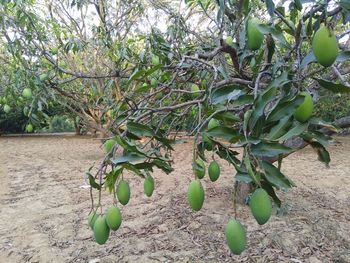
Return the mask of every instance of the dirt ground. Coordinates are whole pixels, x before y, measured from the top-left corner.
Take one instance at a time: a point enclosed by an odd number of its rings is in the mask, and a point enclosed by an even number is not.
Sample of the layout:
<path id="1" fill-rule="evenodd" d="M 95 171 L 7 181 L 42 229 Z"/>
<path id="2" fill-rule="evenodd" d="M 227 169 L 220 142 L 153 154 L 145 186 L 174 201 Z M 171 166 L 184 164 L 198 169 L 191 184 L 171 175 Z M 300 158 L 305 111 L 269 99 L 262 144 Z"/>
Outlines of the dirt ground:
<path id="1" fill-rule="evenodd" d="M 192 177 L 191 168 L 191 142 L 177 145 L 175 157 L 175 171 L 168 175 L 156 170 L 155 175 L 156 190 L 150 199 L 143 194 L 143 182 L 134 176 L 128 176 L 132 192 L 132 197 L 128 205 L 122 208 L 123 222 L 120 230 L 112 233 L 106 245 L 101 246 L 92 241 L 92 233 L 87 224 L 87 216 L 90 209 L 89 191 L 84 180 L 84 173 L 93 164 L 98 165 L 103 155 L 99 141 L 84 137 L 28 137 L 18 138 L 0 137 L 0 262 L 168 262 L 308 262 L 312 263 L 325 262 L 350 262 L 350 138 L 337 138 L 337 143 L 330 146 L 332 161 L 329 170 L 322 165 L 311 148 L 307 148 L 299 153 L 290 156 L 283 165 L 283 170 L 299 186 L 285 193 L 278 193 L 284 203 L 284 210 L 278 215 L 274 215 L 266 225 L 260 227 L 252 217 L 247 206 L 238 207 L 238 217 L 248 229 L 248 249 L 239 256 L 230 255 L 224 239 L 224 227 L 233 213 L 232 191 L 234 168 L 222 163 L 222 174 L 218 182 L 212 183 L 206 177 L 203 181 L 206 194 L 205 204 L 200 212 L 194 214 L 190 209 L 186 200 L 187 187 Z M 107 193 L 103 198 L 107 207 L 111 204 L 112 198 Z"/>

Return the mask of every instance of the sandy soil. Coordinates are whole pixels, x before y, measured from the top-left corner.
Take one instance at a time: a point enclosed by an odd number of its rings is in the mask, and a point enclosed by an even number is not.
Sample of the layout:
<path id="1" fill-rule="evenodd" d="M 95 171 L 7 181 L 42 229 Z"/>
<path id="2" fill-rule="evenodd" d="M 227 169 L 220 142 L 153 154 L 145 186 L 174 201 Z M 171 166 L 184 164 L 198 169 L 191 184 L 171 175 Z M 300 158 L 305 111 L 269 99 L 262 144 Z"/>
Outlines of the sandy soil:
<path id="1" fill-rule="evenodd" d="M 337 138 L 338 143 L 329 147 L 333 158 L 329 170 L 318 162 L 315 154 L 310 147 L 289 157 L 283 165 L 284 172 L 293 179 L 298 186 L 288 192 L 279 194 L 284 202 L 284 209 L 264 226 L 259 226 L 250 215 L 248 206 L 238 206 L 239 219 L 247 226 L 249 248 L 239 256 L 232 256 L 225 244 L 223 230 L 233 212 L 232 192 L 233 168 L 223 164 L 223 174 L 215 184 L 204 178 L 206 199 L 203 209 L 197 213 L 192 213 L 187 204 L 186 197 L 187 186 L 192 177 L 191 170 L 191 142 L 176 146 L 175 163 L 175 172 L 167 176 L 159 171 L 155 172 L 156 191 L 150 199 L 143 194 L 143 184 L 139 178 L 128 176 L 132 191 L 132 198 L 127 206 L 122 207 L 123 221 L 121 228 L 116 232 L 112 233 L 107 244 L 102 246 L 96 244 L 92 239 L 92 234 L 87 224 L 87 215 L 90 209 L 89 190 L 81 186 L 85 184 L 84 173 L 94 162 L 97 166 L 103 155 L 99 141 L 88 138 L 64 137 L 0 138 L 0 262 L 175 262 L 312 262 L 350 262 L 350 138 Z M 107 207 L 111 204 L 112 198 L 106 194 L 103 199 Z"/>

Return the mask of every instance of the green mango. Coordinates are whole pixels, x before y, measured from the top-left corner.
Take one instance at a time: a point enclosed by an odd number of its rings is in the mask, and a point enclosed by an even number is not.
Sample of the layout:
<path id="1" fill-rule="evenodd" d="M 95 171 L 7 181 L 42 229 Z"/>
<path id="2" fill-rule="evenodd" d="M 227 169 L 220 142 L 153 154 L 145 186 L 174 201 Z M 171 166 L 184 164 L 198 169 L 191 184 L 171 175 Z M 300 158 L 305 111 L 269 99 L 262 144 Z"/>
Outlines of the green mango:
<path id="1" fill-rule="evenodd" d="M 48 76 L 48 74 L 44 73 L 39 76 L 40 81 L 44 81 L 47 80 Z"/>
<path id="2" fill-rule="evenodd" d="M 31 133 L 33 132 L 33 128 L 32 124 L 29 123 L 26 127 L 26 132 Z"/>
<path id="3" fill-rule="evenodd" d="M 270 197 L 264 189 L 259 188 L 255 190 L 251 197 L 249 204 L 252 213 L 255 219 L 257 220 L 258 224 L 262 225 L 266 223 L 269 219 L 271 217 L 272 209 L 272 205 Z"/>
<path id="4" fill-rule="evenodd" d="M 23 114 L 26 116 L 30 115 L 29 114 L 29 109 L 26 105 L 23 109 Z"/>
<path id="5" fill-rule="evenodd" d="M 122 216 L 120 211 L 118 207 L 114 206 L 113 206 L 109 208 L 106 213 L 106 222 L 109 228 L 114 231 L 118 230 L 122 222 Z"/>
<path id="6" fill-rule="evenodd" d="M 325 67 L 328 67 L 332 65 L 335 61 L 338 55 L 339 49 L 337 40 L 335 35 L 332 30 L 329 29 L 325 26 L 321 26 L 316 32 L 313 38 L 312 45 L 313 52 L 315 56 L 318 63 Z"/>
<path id="7" fill-rule="evenodd" d="M 214 182 L 219 178 L 220 174 L 220 167 L 216 161 L 215 160 L 213 161 L 209 164 L 208 170 L 208 174 L 211 181 Z"/>
<path id="8" fill-rule="evenodd" d="M 97 216 L 96 211 L 95 213 L 94 211 L 90 213 L 88 217 L 88 223 L 91 229 L 95 228 L 94 227 L 94 224 L 97 218 L 98 218 L 98 214 Z"/>
<path id="9" fill-rule="evenodd" d="M 205 165 L 203 161 L 204 160 L 198 159 L 193 163 L 193 167 L 194 173 L 199 179 L 202 179 L 205 175 Z"/>
<path id="10" fill-rule="evenodd" d="M 205 196 L 203 188 L 201 183 L 200 180 L 197 179 L 192 181 L 189 186 L 188 189 L 187 195 L 188 201 L 191 207 L 194 211 L 198 211 L 202 208 L 204 201 Z"/>
<path id="11" fill-rule="evenodd" d="M 197 84 L 193 84 L 191 87 L 191 92 L 194 93 L 198 93 L 200 90 L 198 85 Z"/>
<path id="12" fill-rule="evenodd" d="M 158 56 L 157 55 L 153 55 L 152 58 L 152 63 L 155 67 L 156 66 L 160 64 L 160 60 Z"/>
<path id="13" fill-rule="evenodd" d="M 248 48 L 252 50 L 258 50 L 261 46 L 263 42 L 264 38 L 264 35 L 259 31 L 257 27 L 260 22 L 259 20 L 255 18 L 252 18 L 248 20 L 247 25 L 247 40 Z"/>
<path id="14" fill-rule="evenodd" d="M 24 90 L 23 88 L 22 95 L 23 97 L 28 99 L 32 98 L 32 92 L 30 88 L 25 88 Z"/>
<path id="15" fill-rule="evenodd" d="M 311 117 L 313 113 L 314 105 L 313 100 L 311 96 L 308 92 L 301 92 L 300 94 L 304 96 L 305 97 L 304 101 L 295 111 L 294 115 L 295 119 L 299 121 L 300 122 L 304 122 L 308 121 Z"/>
<path id="16" fill-rule="evenodd" d="M 154 180 L 151 176 L 147 176 L 147 177 L 144 181 L 144 193 L 147 195 L 145 196 L 151 197 L 153 193 L 154 189 Z"/>
<path id="17" fill-rule="evenodd" d="M 219 126 L 220 124 L 220 122 L 216 119 L 212 118 L 212 120 L 211 118 L 208 124 L 208 130 L 212 129 Z"/>
<path id="18" fill-rule="evenodd" d="M 5 104 L 3 108 L 3 109 L 5 113 L 9 113 L 11 111 L 11 107 L 9 105 Z"/>
<path id="19" fill-rule="evenodd" d="M 125 205 L 129 202 L 130 198 L 130 189 L 129 185 L 127 181 L 122 180 L 118 185 L 116 194 L 117 194 L 118 199 L 121 204 Z"/>
<path id="20" fill-rule="evenodd" d="M 227 45 L 232 46 L 233 44 L 233 40 L 232 36 L 228 36 L 225 41 Z"/>
<path id="21" fill-rule="evenodd" d="M 157 86 L 158 85 L 158 81 L 154 78 L 152 78 L 151 81 L 151 86 Z"/>
<path id="22" fill-rule="evenodd" d="M 246 231 L 245 229 L 239 221 L 234 219 L 231 219 L 227 225 L 225 229 L 225 233 L 226 241 L 232 253 L 236 255 L 239 255 L 245 250 L 247 242 Z"/>
<path id="23" fill-rule="evenodd" d="M 51 47 L 51 54 L 56 55 L 58 52 L 58 48 L 57 47 L 53 47 L 52 49 Z"/>
<path id="24" fill-rule="evenodd" d="M 204 144 L 205 149 L 209 151 L 212 151 L 213 149 L 214 144 L 212 140 L 210 138 L 206 133 L 203 133 L 202 137 L 202 141 Z"/>
<path id="25" fill-rule="evenodd" d="M 115 143 L 116 143 L 116 141 L 112 139 L 109 139 L 105 141 L 104 145 L 103 145 L 106 152 L 107 153 L 111 152 Z"/>
<path id="26" fill-rule="evenodd" d="M 108 240 L 110 232 L 110 229 L 107 224 L 105 216 L 100 215 L 95 221 L 94 226 L 94 230 L 93 228 L 94 234 L 94 238 L 97 243 L 101 245 L 106 243 L 107 239 Z"/>
<path id="27" fill-rule="evenodd" d="M 159 100 L 163 98 L 164 96 L 163 92 L 158 92 L 155 97 L 158 101 Z"/>

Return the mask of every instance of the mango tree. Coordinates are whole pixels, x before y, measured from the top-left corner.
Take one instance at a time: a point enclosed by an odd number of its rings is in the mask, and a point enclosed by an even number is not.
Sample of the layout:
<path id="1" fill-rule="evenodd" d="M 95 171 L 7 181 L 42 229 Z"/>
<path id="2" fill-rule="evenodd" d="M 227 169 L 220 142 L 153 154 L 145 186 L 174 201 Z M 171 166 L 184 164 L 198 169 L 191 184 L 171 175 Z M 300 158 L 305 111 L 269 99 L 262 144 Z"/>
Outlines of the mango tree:
<path id="1" fill-rule="evenodd" d="M 205 193 L 200 180 L 208 173 L 211 180 L 216 181 L 220 175 L 220 168 L 215 160 L 206 166 L 208 154 L 226 160 L 234 169 L 234 205 L 248 197 L 252 214 L 259 224 L 265 224 L 271 216 L 272 205 L 281 206 L 277 191 L 295 186 L 292 180 L 281 172 L 281 166 L 284 158 L 308 145 L 315 149 L 319 160 L 328 166 L 331 158 L 326 148 L 330 134 L 336 131 L 338 127 L 314 116 L 314 95 L 319 87 L 338 93 L 348 93 L 349 53 L 346 41 L 349 26 L 350 6 L 346 1 L 291 1 L 281 6 L 271 1 L 226 0 L 210 1 L 202 0 L 168 4 L 161 1 L 142 3 L 100 0 L 90 4 L 84 1 L 71 1 L 46 5 L 50 20 L 35 12 L 36 2 L 24 3 L 16 1 L 4 5 L 0 11 L 3 16 L 1 23 L 5 41 L 13 57 L 19 57 L 21 65 L 28 65 L 28 55 L 19 54 L 18 50 L 24 50 L 36 58 L 26 70 L 37 68 L 39 73 L 32 72 L 33 78 L 41 81 L 38 90 L 47 90 L 67 105 L 67 109 L 88 120 L 87 111 L 98 119 L 105 114 L 109 114 L 108 126 L 97 122 L 95 127 L 108 136 L 103 144 L 107 154 L 95 173 L 90 169 L 87 174 L 91 189 L 92 205 L 88 220 L 97 243 L 104 244 L 108 240 L 110 229 L 117 231 L 123 218 L 117 205 L 127 205 L 131 196 L 126 171 L 143 179 L 145 194 L 151 197 L 155 187 L 152 172 L 156 167 L 168 174 L 172 172 L 172 154 L 178 133 L 186 130 L 193 138 L 193 179 L 189 186 L 187 196 L 190 207 L 195 211 L 200 210 L 205 200 Z M 234 254 L 239 254 L 246 248 L 246 229 L 235 213 L 225 229 L 228 246 Z M 104 189 L 108 190 L 115 205 L 107 209 L 101 193 Z M 96 10 L 94 19 L 88 21 L 89 10 Z M 348 126 L 350 121 L 337 122 L 342 127 Z M 11 34 L 5 30 L 9 28 L 17 33 Z M 163 23 L 156 23 L 157 19 L 163 19 Z M 61 14 L 69 14 L 64 20 Z M 238 148 L 244 153 L 239 155 Z"/>

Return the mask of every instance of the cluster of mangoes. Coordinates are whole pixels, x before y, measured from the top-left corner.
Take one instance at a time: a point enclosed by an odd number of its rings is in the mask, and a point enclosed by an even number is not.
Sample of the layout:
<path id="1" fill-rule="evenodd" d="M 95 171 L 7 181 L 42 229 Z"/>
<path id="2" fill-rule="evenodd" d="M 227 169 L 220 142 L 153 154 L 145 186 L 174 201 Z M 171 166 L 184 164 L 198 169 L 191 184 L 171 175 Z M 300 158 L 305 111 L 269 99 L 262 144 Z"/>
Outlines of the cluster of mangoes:
<path id="1" fill-rule="evenodd" d="M 110 231 L 111 230 L 115 231 L 118 230 L 122 222 L 122 216 L 119 208 L 115 206 L 111 206 L 107 211 L 105 215 L 101 214 L 97 215 L 96 211 L 91 212 L 88 218 L 88 223 L 93 231 L 95 240 L 99 245 L 105 244 L 109 237 Z M 128 182 L 122 179 L 116 187 L 116 196 L 119 202 L 123 205 L 127 205 L 130 199 L 130 187 Z M 154 180 L 151 176 L 147 176 L 144 181 L 144 192 L 146 196 L 151 197 L 153 193 L 154 189 Z"/>
<path id="2" fill-rule="evenodd" d="M 255 190 L 250 199 L 249 205 L 253 216 L 255 218 L 259 225 L 263 225 L 268 221 L 271 216 L 272 210 L 272 203 L 270 198 L 267 192 L 263 188 L 259 188 Z M 229 247 L 233 254 L 239 255 L 245 250 L 247 243 L 246 231 L 244 227 L 239 220 L 231 219 L 227 225 L 226 224 L 225 233 L 226 241 Z"/>
<path id="3" fill-rule="evenodd" d="M 312 42 L 312 49 L 316 59 L 318 63 L 325 67 L 331 66 L 335 61 L 338 55 L 339 49 L 337 40 L 335 35 L 333 31 L 327 26 L 321 25 L 314 35 Z M 258 27 L 261 23 L 259 19 L 255 18 L 250 18 L 247 22 L 246 27 L 247 47 L 251 50 L 259 50 L 264 40 L 264 36 L 261 32 Z M 226 42 L 229 46 L 233 44 L 233 39 L 231 35 L 226 38 Z"/>
<path id="4" fill-rule="evenodd" d="M 193 163 L 193 170 L 196 177 L 196 179 L 192 181 L 189 185 L 187 194 L 187 198 L 190 205 L 193 210 L 198 211 L 202 208 L 204 201 L 205 196 L 203 187 L 202 186 L 200 179 L 203 179 L 205 175 L 205 165 L 203 161 L 204 160 L 198 159 Z M 220 167 L 214 159 L 210 164 L 208 168 L 208 174 L 211 181 L 214 182 L 219 179 L 220 173 Z"/>
<path id="5" fill-rule="evenodd" d="M 204 178 L 205 174 L 205 167 L 204 163 L 201 159 L 197 159 L 194 164 L 194 173 L 197 178 L 191 182 L 188 188 L 187 198 L 190 206 L 194 211 L 199 211 L 203 206 L 205 194 L 200 179 Z M 271 216 L 272 210 L 272 202 L 267 192 L 261 188 L 255 190 L 250 199 L 249 205 L 253 216 L 260 225 L 265 224 Z M 239 255 L 246 247 L 246 231 L 242 224 L 237 219 L 231 219 L 225 229 L 225 234 L 227 243 L 232 253 Z M 212 161 L 208 168 L 208 173 L 211 181 L 216 181 L 220 175 L 220 167 L 216 161 Z"/>
<path id="6" fill-rule="evenodd" d="M 22 96 L 19 96 L 17 102 L 18 103 L 20 103 L 26 100 L 32 99 L 33 95 L 32 94 L 32 90 L 29 88 L 24 88 L 22 92 Z M 12 110 L 11 106 L 8 103 L 9 100 L 13 100 L 13 98 L 7 98 L 5 97 L 1 98 L 0 96 L 0 105 L 3 104 L 3 111 L 7 114 L 9 114 Z M 30 123 L 26 125 L 25 131 L 29 133 L 33 132 L 34 128 L 32 124 Z M 29 110 L 27 106 L 26 105 L 23 109 L 23 114 L 26 116 L 28 116 Z"/>

